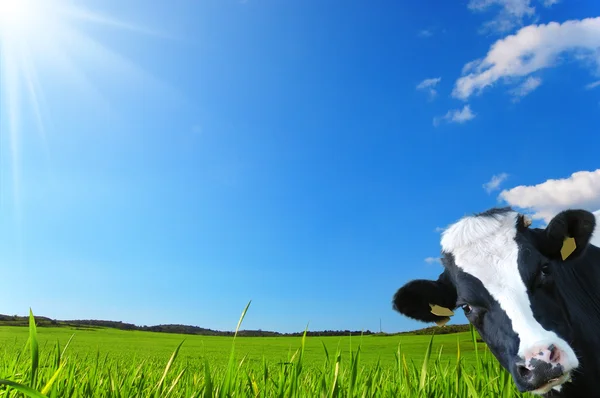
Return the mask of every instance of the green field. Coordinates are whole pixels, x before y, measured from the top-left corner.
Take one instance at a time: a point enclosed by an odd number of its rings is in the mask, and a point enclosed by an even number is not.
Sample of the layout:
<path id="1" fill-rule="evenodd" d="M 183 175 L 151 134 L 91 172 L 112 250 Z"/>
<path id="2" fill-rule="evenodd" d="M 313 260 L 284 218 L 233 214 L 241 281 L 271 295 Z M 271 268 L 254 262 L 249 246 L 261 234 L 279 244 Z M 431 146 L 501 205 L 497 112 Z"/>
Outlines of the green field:
<path id="1" fill-rule="evenodd" d="M 504 372 L 483 344 L 479 343 L 476 351 L 472 333 L 462 333 L 434 336 L 394 336 L 300 337 L 225 337 L 170 334 L 98 328 L 37 328 L 15 327 L 0 327 L 0 378 L 3 384 L 20 383 L 11 387 L 0 387 L 0 397 L 24 396 L 13 387 L 23 390 L 29 386 L 49 397 L 211 397 L 215 396 L 282 397 L 380 396 L 384 397 L 519 397 L 509 375 Z M 235 347 L 234 358 L 229 356 Z"/>
<path id="2" fill-rule="evenodd" d="M 62 328 L 38 328 L 40 349 L 44 351 L 51 350 L 58 340 L 64 346 L 71 336 L 75 335 L 69 346 L 68 353 L 77 356 L 95 355 L 97 351 L 112 358 L 129 359 L 134 360 L 148 358 L 165 361 L 181 341 L 185 340 L 178 354 L 178 361 L 185 361 L 191 363 L 207 358 L 213 363 L 226 362 L 232 343 L 232 338 L 228 337 L 185 335 L 97 328 L 81 329 Z M 330 353 L 335 353 L 339 347 L 343 360 L 348 359 L 351 346 L 354 350 L 361 344 L 361 364 L 374 366 L 378 359 L 384 367 L 392 366 L 396 360 L 395 356 L 399 343 L 406 357 L 420 365 L 431 336 L 384 336 L 323 337 L 306 337 L 303 363 L 305 367 L 321 367 L 324 359 L 324 344 Z M 246 363 L 261 363 L 264 356 L 270 363 L 286 362 L 301 343 L 301 337 L 236 337 L 236 353 L 240 358 L 246 356 Z M 432 348 L 436 354 L 441 348 L 443 360 L 456 361 L 457 341 L 460 341 L 464 361 L 470 364 L 475 364 L 474 348 L 469 333 L 436 336 Z M 24 327 L 0 327 L 0 347 L 12 347 L 16 351 L 21 350 L 28 338 L 28 329 Z"/>

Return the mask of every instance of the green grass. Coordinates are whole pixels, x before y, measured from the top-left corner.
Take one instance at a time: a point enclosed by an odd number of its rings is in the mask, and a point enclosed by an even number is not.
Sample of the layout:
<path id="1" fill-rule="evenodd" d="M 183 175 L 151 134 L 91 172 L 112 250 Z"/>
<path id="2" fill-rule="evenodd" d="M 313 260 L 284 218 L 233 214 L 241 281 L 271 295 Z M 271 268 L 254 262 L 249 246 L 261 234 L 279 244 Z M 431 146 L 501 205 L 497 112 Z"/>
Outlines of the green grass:
<path id="1" fill-rule="evenodd" d="M 0 397 L 289 397 L 520 397 L 509 375 L 500 366 L 483 344 L 474 342 L 475 334 L 467 333 L 433 336 L 379 336 L 317 337 L 220 337 L 168 334 L 110 329 L 36 328 L 33 321 L 29 327 L 0 327 Z"/>

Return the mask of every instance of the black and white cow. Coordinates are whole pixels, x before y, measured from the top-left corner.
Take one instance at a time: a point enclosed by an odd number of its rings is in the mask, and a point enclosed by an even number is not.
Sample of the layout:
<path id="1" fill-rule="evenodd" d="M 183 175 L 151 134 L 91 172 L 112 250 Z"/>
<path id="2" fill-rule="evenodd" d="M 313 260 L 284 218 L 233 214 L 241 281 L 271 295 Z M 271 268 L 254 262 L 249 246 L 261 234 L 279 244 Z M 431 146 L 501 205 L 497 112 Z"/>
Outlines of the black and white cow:
<path id="1" fill-rule="evenodd" d="M 567 210 L 556 215 L 545 229 L 533 228 L 525 217 L 510 208 L 497 208 L 463 218 L 445 230 L 441 238 L 443 271 L 437 280 L 414 280 L 407 283 L 396 292 L 393 299 L 393 308 L 408 317 L 425 322 L 446 322 L 448 317 L 436 309 L 442 308 L 453 309 L 460 307 L 504 368 L 508 370 L 519 390 L 549 397 L 600 397 L 600 249 L 590 243 L 596 224 L 595 214 L 582 210 Z"/>

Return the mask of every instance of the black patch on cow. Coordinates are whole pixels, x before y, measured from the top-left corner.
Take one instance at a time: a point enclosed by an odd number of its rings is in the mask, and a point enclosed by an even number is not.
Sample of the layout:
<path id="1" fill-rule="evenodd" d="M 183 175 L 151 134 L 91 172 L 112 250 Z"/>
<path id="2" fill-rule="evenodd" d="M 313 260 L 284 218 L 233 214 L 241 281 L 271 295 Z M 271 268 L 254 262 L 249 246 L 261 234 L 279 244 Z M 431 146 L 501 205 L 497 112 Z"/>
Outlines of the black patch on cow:
<path id="1" fill-rule="evenodd" d="M 477 213 L 474 214 L 475 217 L 484 217 L 497 218 L 498 216 L 502 216 L 506 214 L 507 213 L 514 211 L 511 207 L 502 207 L 500 208 L 492 208 L 487 210 L 483 212 Z"/>
<path id="2" fill-rule="evenodd" d="M 517 231 L 518 232 L 522 232 L 528 229 L 529 227 L 530 226 L 526 224 L 526 220 L 524 215 L 518 213 L 516 225 Z"/>
<path id="3" fill-rule="evenodd" d="M 453 285 L 449 279 L 446 270 L 439 277 L 437 281 L 427 280 L 414 280 L 409 282 L 399 289 L 398 289 L 393 298 L 393 309 L 401 313 L 410 318 L 424 322 L 435 322 L 443 320 L 445 317 L 438 316 L 431 313 L 430 303 L 454 310 L 456 302 L 456 291 Z"/>
<path id="4" fill-rule="evenodd" d="M 580 366 L 573 375 L 573 382 L 565 384 L 560 394 L 548 395 L 559 397 L 592 397 L 597 395 L 600 376 L 600 249 L 594 246 L 588 246 L 585 255 L 579 257 L 568 263 L 562 263 L 556 262 L 554 268 L 554 278 L 556 294 L 561 299 L 563 310 L 569 317 L 569 328 L 566 340 L 574 350 L 580 362 Z M 534 314 L 540 308 L 533 308 Z"/>
<path id="5" fill-rule="evenodd" d="M 571 346 L 579 359 L 580 365 L 572 374 L 572 382 L 563 384 L 560 392 L 552 391 L 545 396 L 550 397 L 591 397 L 597 395 L 597 384 L 600 379 L 600 357 L 598 353 L 600 346 L 600 249 L 588 244 L 597 223 L 593 214 L 582 210 L 569 210 L 560 213 L 553 218 L 546 229 L 526 228 L 517 224 L 518 233 L 516 239 L 519 246 L 519 271 L 527 289 L 531 306 L 535 319 L 546 329 L 554 332 Z M 569 236 L 575 239 L 577 248 L 566 261 L 562 260 L 560 252 L 564 239 Z"/>
<path id="6" fill-rule="evenodd" d="M 445 253 L 443 262 L 458 292 L 456 307 L 467 303 L 471 308 L 471 312 L 465 315 L 469 321 L 483 338 L 491 351 L 503 367 L 510 370 L 516 359 L 520 340 L 512 328 L 512 322 L 500 305 L 491 295 L 478 278 L 463 271 L 455 264 L 453 254 Z"/>
<path id="7" fill-rule="evenodd" d="M 564 372 L 562 365 L 554 365 L 545 361 L 534 358 L 529 361 L 529 367 L 525 366 L 525 363 L 517 363 L 518 368 L 517 371 L 521 380 L 522 380 L 520 388 L 521 391 L 534 390 L 539 388 L 548 383 L 548 381 L 562 376 Z"/>
<path id="8" fill-rule="evenodd" d="M 572 339 L 571 333 L 572 327 L 570 314 L 567 310 L 567 305 L 560 294 L 556 285 L 557 271 L 562 265 L 551 261 L 536 249 L 531 238 L 531 232 L 528 230 L 517 234 L 515 239 L 519 248 L 518 260 L 518 267 L 521 278 L 527 289 L 528 298 L 536 321 L 546 329 L 553 331 L 560 337 L 568 342 Z"/>
<path id="9" fill-rule="evenodd" d="M 596 220 L 594 214 L 584 210 L 565 210 L 555 216 L 544 230 L 545 233 L 538 236 L 538 246 L 541 252 L 551 259 L 562 260 L 560 252 L 565 238 L 570 237 L 574 238 L 576 243 L 576 249 L 569 257 L 569 259 L 574 259 L 584 254 L 596 226 Z"/>

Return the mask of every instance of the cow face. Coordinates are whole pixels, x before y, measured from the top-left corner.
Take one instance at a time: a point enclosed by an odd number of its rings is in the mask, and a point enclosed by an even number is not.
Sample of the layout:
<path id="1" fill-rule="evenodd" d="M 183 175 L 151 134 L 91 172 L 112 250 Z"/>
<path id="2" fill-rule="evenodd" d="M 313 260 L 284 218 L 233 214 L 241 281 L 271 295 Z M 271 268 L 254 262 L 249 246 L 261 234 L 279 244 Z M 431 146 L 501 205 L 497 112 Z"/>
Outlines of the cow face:
<path id="1" fill-rule="evenodd" d="M 394 309 L 411 318 L 426 322 L 447 322 L 448 316 L 442 311 L 460 307 L 504 368 L 510 372 L 519 390 L 541 395 L 553 389 L 560 390 L 561 384 L 569 380 L 572 372 L 580 365 L 573 348 L 566 342 L 572 339 L 569 314 L 553 279 L 553 272 L 559 267 L 567 267 L 584 253 L 595 227 L 595 216 L 587 211 L 573 210 L 560 213 L 543 229 L 530 229 L 524 217 L 508 208 L 492 210 L 462 219 L 448 228 L 443 234 L 441 239 L 444 271 L 437 280 L 413 280 L 397 291 L 393 300 Z"/>

